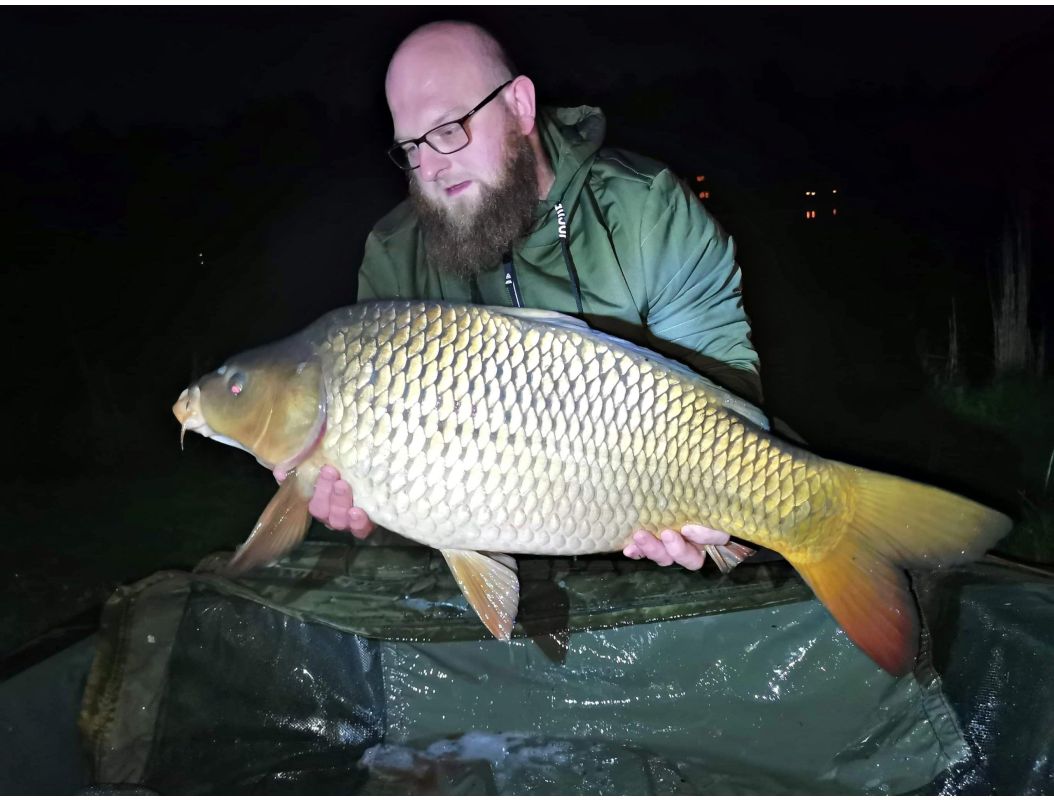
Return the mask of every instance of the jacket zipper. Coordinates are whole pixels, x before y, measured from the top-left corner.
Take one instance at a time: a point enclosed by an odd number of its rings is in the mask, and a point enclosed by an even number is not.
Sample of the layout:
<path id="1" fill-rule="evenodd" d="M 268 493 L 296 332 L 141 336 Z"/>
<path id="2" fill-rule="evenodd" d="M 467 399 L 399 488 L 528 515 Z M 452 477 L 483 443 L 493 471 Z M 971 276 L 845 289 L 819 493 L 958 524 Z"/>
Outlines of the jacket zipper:
<path id="1" fill-rule="evenodd" d="M 513 305 L 518 308 L 523 308 L 524 304 L 511 254 L 507 252 L 503 255 L 504 281 L 509 294 L 510 299 Z"/>

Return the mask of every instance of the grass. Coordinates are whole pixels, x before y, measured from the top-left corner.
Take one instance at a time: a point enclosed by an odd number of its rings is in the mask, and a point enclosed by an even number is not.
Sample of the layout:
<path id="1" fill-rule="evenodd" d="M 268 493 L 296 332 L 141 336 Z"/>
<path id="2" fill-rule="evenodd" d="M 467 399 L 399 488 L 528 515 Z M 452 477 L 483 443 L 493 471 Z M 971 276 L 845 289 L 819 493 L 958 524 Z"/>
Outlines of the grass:
<path id="1" fill-rule="evenodd" d="M 952 413 L 961 422 L 1005 439 L 1017 460 L 1012 466 L 995 461 L 986 465 L 978 460 L 979 473 L 988 476 L 991 492 L 1013 501 L 1015 527 L 997 550 L 1030 562 L 1054 563 L 1054 493 L 1051 482 L 1054 465 L 1054 425 L 1049 416 L 1054 404 L 1054 381 L 1043 378 L 1046 365 L 1046 330 L 1034 334 L 1030 319 L 1032 300 L 1032 259 L 1030 214 L 1026 203 L 1020 203 L 1003 229 L 991 293 L 992 353 L 988 365 L 992 378 L 983 386 L 966 386 L 960 366 L 956 304 L 952 297 L 947 353 L 944 370 L 934 368 L 941 358 L 923 363 L 932 383 L 931 399 Z"/>
<path id="2" fill-rule="evenodd" d="M 1018 374 L 997 379 L 983 387 L 943 386 L 934 390 L 935 398 L 957 417 L 973 425 L 996 432 L 1011 442 L 1018 457 L 1017 468 L 1012 473 L 992 474 L 993 483 L 1013 476 L 1012 485 L 996 487 L 1003 496 L 1013 495 L 1016 503 L 1015 528 L 998 549 L 1007 554 L 1033 562 L 1054 563 L 1054 485 L 1050 467 L 1054 460 L 1054 421 L 1050 416 L 1050 409 L 1054 408 L 1054 380 Z"/>

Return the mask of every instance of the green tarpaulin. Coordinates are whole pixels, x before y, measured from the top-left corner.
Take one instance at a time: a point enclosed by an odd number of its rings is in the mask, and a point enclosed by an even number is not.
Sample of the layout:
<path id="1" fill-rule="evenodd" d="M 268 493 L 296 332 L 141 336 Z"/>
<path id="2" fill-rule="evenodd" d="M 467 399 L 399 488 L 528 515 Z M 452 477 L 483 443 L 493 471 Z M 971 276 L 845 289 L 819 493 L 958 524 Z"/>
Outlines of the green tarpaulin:
<path id="1" fill-rule="evenodd" d="M 1037 573 L 984 564 L 913 578 L 924 612 L 924 646 L 915 674 L 897 680 L 885 674 L 853 646 L 789 566 L 779 561 L 744 565 L 727 576 L 662 568 L 621 558 L 520 558 L 521 612 L 512 643 L 493 641 L 466 604 L 438 552 L 416 547 L 351 545 L 311 541 L 280 563 L 231 582 L 216 572 L 224 558 L 207 559 L 195 573 L 163 572 L 117 593 L 107 605 L 81 718 L 96 786 L 137 786 L 160 792 L 427 793 L 869 793 L 1044 792 L 1054 789 L 1054 686 L 1046 679 L 1054 652 L 1054 580 Z"/>

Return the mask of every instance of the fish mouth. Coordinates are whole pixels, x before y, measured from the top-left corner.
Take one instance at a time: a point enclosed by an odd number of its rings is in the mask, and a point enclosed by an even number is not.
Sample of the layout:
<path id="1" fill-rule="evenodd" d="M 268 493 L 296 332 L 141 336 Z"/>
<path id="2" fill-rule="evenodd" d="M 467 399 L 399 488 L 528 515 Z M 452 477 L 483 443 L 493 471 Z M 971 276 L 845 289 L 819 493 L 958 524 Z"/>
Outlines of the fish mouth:
<path id="1" fill-rule="evenodd" d="M 189 430 L 211 438 L 215 433 L 207 424 L 201 411 L 200 398 L 200 388 L 195 385 L 183 390 L 183 391 L 173 406 L 172 410 L 177 419 L 181 423 L 180 442 L 181 451 L 184 449 L 184 443 L 185 433 Z"/>

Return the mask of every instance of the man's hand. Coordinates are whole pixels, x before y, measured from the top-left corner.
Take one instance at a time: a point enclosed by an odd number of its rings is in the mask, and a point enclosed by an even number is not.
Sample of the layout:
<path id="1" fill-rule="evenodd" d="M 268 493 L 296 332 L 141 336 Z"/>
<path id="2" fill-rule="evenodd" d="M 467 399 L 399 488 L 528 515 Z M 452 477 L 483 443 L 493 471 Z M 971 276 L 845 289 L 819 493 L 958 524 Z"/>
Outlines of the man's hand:
<path id="1" fill-rule="evenodd" d="M 633 542 L 624 548 L 623 555 L 635 559 L 646 557 L 654 561 L 661 566 L 669 566 L 676 563 L 690 570 L 697 570 L 701 568 L 706 558 L 705 545 L 726 545 L 730 537 L 726 534 L 700 525 L 688 524 L 683 526 L 680 533 L 669 529 L 662 531 L 659 539 L 646 531 L 636 531 L 633 536 Z"/>
<path id="2" fill-rule="evenodd" d="M 356 538 L 363 539 L 371 533 L 375 526 L 363 509 L 355 506 L 350 485 L 340 478 L 339 472 L 334 467 L 327 465 L 320 470 L 308 508 L 312 515 L 332 530 L 349 532 Z M 275 469 L 274 474 L 279 483 L 286 478 L 286 473 Z"/>

